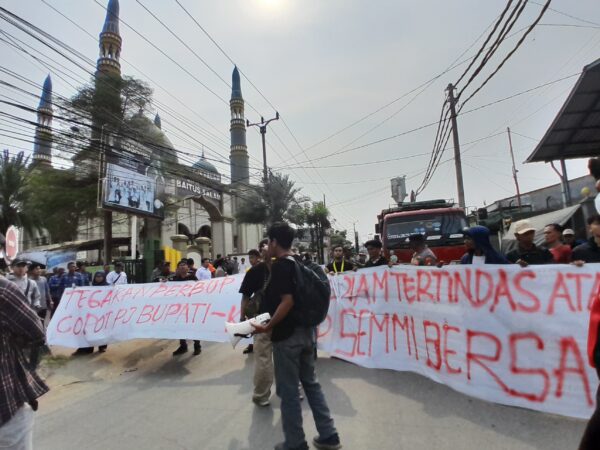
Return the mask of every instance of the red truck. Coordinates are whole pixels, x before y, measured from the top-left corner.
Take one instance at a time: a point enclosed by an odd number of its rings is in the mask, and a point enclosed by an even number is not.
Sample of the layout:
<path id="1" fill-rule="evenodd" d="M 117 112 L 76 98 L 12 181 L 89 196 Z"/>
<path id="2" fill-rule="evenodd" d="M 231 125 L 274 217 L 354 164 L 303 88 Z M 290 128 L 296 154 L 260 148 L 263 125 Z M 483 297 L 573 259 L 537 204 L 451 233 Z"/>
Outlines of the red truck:
<path id="1" fill-rule="evenodd" d="M 464 210 L 445 200 L 434 200 L 418 202 L 404 203 L 399 206 L 382 211 L 378 216 L 378 223 L 376 227 L 376 233 L 380 234 L 386 258 L 390 258 L 390 253 L 392 249 L 400 262 L 409 263 L 413 253 L 409 246 L 408 237 L 414 234 L 421 234 L 425 235 L 428 247 L 433 251 L 439 260 L 449 263 L 460 259 L 466 251 L 464 240 L 463 230 L 468 226 Z"/>

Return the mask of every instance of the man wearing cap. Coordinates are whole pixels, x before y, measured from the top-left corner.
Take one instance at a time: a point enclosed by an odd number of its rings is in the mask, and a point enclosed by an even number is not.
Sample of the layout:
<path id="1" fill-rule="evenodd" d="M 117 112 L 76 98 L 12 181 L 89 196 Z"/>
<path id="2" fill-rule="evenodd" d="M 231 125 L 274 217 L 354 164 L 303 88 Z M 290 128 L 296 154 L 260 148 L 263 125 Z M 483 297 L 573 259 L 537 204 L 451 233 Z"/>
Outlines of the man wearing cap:
<path id="1" fill-rule="evenodd" d="M 387 259 L 382 255 L 382 242 L 374 239 L 368 241 L 364 244 L 369 256 L 369 258 L 364 265 L 365 268 L 378 266 L 387 265 L 388 263 Z"/>
<path id="2" fill-rule="evenodd" d="M 577 246 L 582 244 L 586 242 L 586 241 L 579 239 L 576 238 L 575 233 L 573 229 L 567 229 L 563 230 L 562 235 L 563 241 L 565 245 L 568 245 L 573 249 Z"/>
<path id="3" fill-rule="evenodd" d="M 547 249 L 537 247 L 534 243 L 536 229 L 532 226 L 530 221 L 525 219 L 515 223 L 515 235 L 518 245 L 516 249 L 509 252 L 506 256 L 509 262 L 518 264 L 522 267 L 526 267 L 530 265 L 548 264 L 553 262 L 553 257 L 551 252 Z"/>
<path id="4" fill-rule="evenodd" d="M 28 303 L 36 312 L 41 308 L 40 297 L 40 293 L 37 285 L 35 281 L 29 279 L 27 275 L 27 270 L 31 262 L 17 257 L 11 264 L 12 273 L 7 276 L 7 279 L 15 284 L 25 296 L 28 301 Z"/>
<path id="5" fill-rule="evenodd" d="M 123 271 L 124 267 L 124 263 L 117 261 L 114 265 L 114 270 L 109 273 L 106 277 L 106 282 L 110 285 L 128 284 L 127 277 L 126 273 Z"/>

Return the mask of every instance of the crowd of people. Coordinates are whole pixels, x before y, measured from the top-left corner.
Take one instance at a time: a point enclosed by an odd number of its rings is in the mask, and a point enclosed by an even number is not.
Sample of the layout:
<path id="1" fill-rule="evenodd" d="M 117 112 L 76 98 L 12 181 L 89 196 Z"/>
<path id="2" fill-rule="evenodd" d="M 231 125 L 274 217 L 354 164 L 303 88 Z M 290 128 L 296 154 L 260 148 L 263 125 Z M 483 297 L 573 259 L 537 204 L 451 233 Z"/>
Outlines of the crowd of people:
<path id="1" fill-rule="evenodd" d="M 320 449 L 339 449 L 341 442 L 315 371 L 316 347 L 316 328 L 300 325 L 295 318 L 296 265 L 303 265 L 324 276 L 378 266 L 396 266 L 401 263 L 392 251 L 386 258 L 381 240 L 370 240 L 365 243 L 366 254 L 354 255 L 344 246 L 334 246 L 331 261 L 323 267 L 315 262 L 309 253 L 300 254 L 292 245 L 294 231 L 288 224 L 280 223 L 270 227 L 267 239 L 260 242 L 258 249 L 249 250 L 246 258 L 216 256 L 214 260 L 203 258 L 198 268 L 192 258 L 185 258 L 178 262 L 173 273 L 169 262 L 159 262 L 152 274 L 152 282 L 176 282 L 202 280 L 244 273 L 239 291 L 241 295 L 240 322 L 268 312 L 272 318 L 266 325 L 255 325 L 254 341 L 243 352 L 254 353 L 253 402 L 260 407 L 269 407 L 274 382 L 281 401 L 282 422 L 285 440 L 276 449 L 308 449 L 302 425 L 301 401 L 306 395 L 319 433 L 313 440 L 313 445 Z M 17 429 L 32 420 L 32 411 L 37 408 L 37 398 L 49 389 L 35 372 L 42 351 L 49 351 L 44 342 L 44 326 L 58 306 L 64 289 L 76 286 L 109 286 L 129 283 L 122 262 L 116 262 L 112 271 L 108 265 L 91 275 L 84 262 L 70 262 L 65 269 L 59 268 L 45 272 L 41 264 L 18 258 L 12 261 L 10 274 L 0 280 L 0 320 L 4 328 L 0 335 L 2 346 L 12 333 L 19 336 L 24 343 L 21 349 L 11 348 L 12 356 L 4 362 L 10 367 L 1 368 L 0 384 L 17 386 L 2 405 L 4 417 L 15 417 L 10 423 Z M 557 224 L 549 224 L 543 229 L 544 245 L 536 245 L 534 239 L 537 231 L 527 219 L 514 224 L 516 244 L 514 249 L 504 254 L 493 247 L 490 238 L 490 231 L 481 225 L 464 230 L 466 251 L 459 264 L 514 264 L 524 267 L 541 264 L 573 264 L 579 266 L 587 263 L 600 262 L 600 215 L 593 215 L 587 221 L 589 236 L 587 241 L 576 241 L 574 232 Z M 422 235 L 414 235 L 409 238 L 412 255 L 407 263 L 417 266 L 441 266 L 444 262 L 439 260 Z M 596 412 L 590 422 L 583 441 L 597 442 L 600 425 L 600 413 Z M 188 341 L 182 338 L 172 356 L 178 356 L 188 352 Z M 194 355 L 199 355 L 202 349 L 200 341 L 193 340 Z M 93 353 L 95 348 L 79 348 L 75 354 Z M 596 349 L 594 344 L 591 360 L 596 365 Z M 28 348 L 31 352 L 26 358 L 22 348 Z M 106 352 L 106 346 L 100 346 L 98 352 Z"/>

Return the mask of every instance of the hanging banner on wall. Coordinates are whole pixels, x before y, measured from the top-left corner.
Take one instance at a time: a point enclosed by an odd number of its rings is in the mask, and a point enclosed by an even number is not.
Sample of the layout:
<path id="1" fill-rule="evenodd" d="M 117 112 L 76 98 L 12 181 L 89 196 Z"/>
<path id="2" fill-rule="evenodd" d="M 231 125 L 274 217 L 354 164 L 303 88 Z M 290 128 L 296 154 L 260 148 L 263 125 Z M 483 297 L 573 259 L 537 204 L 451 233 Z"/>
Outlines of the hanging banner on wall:
<path id="1" fill-rule="evenodd" d="M 593 412 L 597 375 L 587 362 L 587 333 L 590 307 L 600 294 L 600 264 L 590 264 L 581 268 L 563 265 L 519 267 L 515 266 L 448 266 L 441 268 L 402 266 L 366 269 L 331 277 L 332 301 L 327 319 L 319 328 L 319 347 L 333 355 L 365 367 L 417 372 L 466 394 L 490 401 L 575 417 L 588 417 Z M 67 289 L 48 329 L 48 343 L 76 347 L 84 347 L 137 338 L 186 338 L 225 342 L 229 340 L 224 323 L 239 321 L 240 286 L 243 274 L 206 281 L 128 285 Z"/>

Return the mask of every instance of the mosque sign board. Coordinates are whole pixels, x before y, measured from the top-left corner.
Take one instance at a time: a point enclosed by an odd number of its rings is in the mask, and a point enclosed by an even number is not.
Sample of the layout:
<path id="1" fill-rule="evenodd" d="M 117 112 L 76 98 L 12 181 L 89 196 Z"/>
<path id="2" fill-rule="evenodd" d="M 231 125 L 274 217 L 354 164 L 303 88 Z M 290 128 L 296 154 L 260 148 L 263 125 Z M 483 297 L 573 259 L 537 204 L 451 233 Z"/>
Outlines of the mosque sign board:
<path id="1" fill-rule="evenodd" d="M 206 186 L 198 182 L 188 179 L 184 177 L 180 177 L 173 180 L 175 188 L 175 195 L 179 197 L 186 197 L 190 196 L 197 197 L 203 197 L 208 199 L 221 200 L 222 196 L 221 192 Z"/>
<path id="2" fill-rule="evenodd" d="M 102 196 L 102 208 L 137 215 L 163 219 L 165 202 L 165 182 L 164 178 L 158 169 L 151 164 L 151 150 L 133 141 L 123 140 L 116 149 L 111 150 L 106 156 L 106 168 Z"/>

